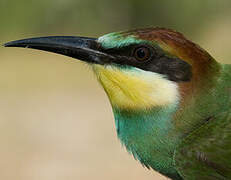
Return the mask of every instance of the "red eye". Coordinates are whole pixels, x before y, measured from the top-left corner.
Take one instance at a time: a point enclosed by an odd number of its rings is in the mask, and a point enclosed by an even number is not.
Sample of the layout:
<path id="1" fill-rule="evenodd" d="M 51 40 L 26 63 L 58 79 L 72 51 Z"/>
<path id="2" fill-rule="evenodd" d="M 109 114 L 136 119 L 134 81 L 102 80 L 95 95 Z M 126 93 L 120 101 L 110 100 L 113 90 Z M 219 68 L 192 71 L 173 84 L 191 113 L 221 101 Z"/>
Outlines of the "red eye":
<path id="1" fill-rule="evenodd" d="M 151 54 L 150 49 L 146 47 L 139 47 L 137 48 L 136 48 L 134 52 L 134 56 L 137 60 L 142 61 L 148 60 L 150 58 Z"/>

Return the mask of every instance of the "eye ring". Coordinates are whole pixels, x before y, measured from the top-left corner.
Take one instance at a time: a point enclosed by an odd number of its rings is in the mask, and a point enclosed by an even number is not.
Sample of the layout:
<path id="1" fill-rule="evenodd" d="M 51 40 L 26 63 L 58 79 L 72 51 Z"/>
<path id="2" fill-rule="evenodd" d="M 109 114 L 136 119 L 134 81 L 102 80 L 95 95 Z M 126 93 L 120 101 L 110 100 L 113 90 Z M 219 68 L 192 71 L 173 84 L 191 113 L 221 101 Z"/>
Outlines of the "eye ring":
<path id="1" fill-rule="evenodd" d="M 133 52 L 133 56 L 137 59 L 136 60 L 140 61 L 140 62 L 149 60 L 151 56 L 151 51 L 149 47 L 143 46 L 138 46 L 140 47 L 136 47 Z"/>

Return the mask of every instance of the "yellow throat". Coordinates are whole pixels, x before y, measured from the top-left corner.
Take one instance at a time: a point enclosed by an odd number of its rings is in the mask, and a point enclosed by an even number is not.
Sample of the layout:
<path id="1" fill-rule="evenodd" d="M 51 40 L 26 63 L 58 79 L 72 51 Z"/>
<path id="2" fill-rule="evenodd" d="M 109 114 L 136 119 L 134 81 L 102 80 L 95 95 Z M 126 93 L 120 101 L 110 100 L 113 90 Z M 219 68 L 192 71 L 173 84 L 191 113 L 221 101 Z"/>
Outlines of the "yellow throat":
<path id="1" fill-rule="evenodd" d="M 116 107 L 124 109 L 147 109 L 158 106 L 165 106 L 177 103 L 179 98 L 178 87 L 176 83 L 168 80 L 163 76 L 159 74 L 142 70 L 137 68 L 121 68 L 115 65 L 92 65 L 95 73 L 99 81 L 103 87 L 107 94 L 113 107 Z"/>

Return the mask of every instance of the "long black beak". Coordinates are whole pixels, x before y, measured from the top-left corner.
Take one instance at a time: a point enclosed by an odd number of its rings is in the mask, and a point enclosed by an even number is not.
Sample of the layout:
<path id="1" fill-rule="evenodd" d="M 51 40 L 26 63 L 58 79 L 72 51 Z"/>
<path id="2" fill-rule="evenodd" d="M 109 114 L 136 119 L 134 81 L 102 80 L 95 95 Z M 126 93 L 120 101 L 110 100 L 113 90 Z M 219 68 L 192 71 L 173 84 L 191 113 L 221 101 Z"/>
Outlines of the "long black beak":
<path id="1" fill-rule="evenodd" d="M 52 52 L 64 55 L 78 59 L 89 63 L 104 64 L 111 61 L 114 57 L 103 52 L 102 51 L 98 42 L 96 38 L 77 37 L 71 36 L 52 36 L 48 37 L 42 37 L 26 39 L 9 42 L 3 45 L 6 47 L 20 47 L 36 49 L 46 51 Z"/>

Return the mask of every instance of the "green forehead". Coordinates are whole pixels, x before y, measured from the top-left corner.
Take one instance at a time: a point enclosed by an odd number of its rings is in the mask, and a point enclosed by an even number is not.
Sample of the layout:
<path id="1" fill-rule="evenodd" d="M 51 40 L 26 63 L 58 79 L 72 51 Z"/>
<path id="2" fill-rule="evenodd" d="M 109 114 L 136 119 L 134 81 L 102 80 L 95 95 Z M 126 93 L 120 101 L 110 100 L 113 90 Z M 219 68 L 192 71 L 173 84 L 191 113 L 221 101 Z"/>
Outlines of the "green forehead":
<path id="1" fill-rule="evenodd" d="M 133 44 L 138 44 L 144 42 L 148 43 L 147 42 L 147 41 L 140 39 L 134 35 L 133 34 L 127 35 L 126 36 L 121 34 L 122 33 L 115 32 L 117 33 L 113 33 L 107 34 L 98 38 L 98 42 L 102 45 L 102 47 L 107 49 L 114 48 L 119 48 L 127 46 Z"/>

